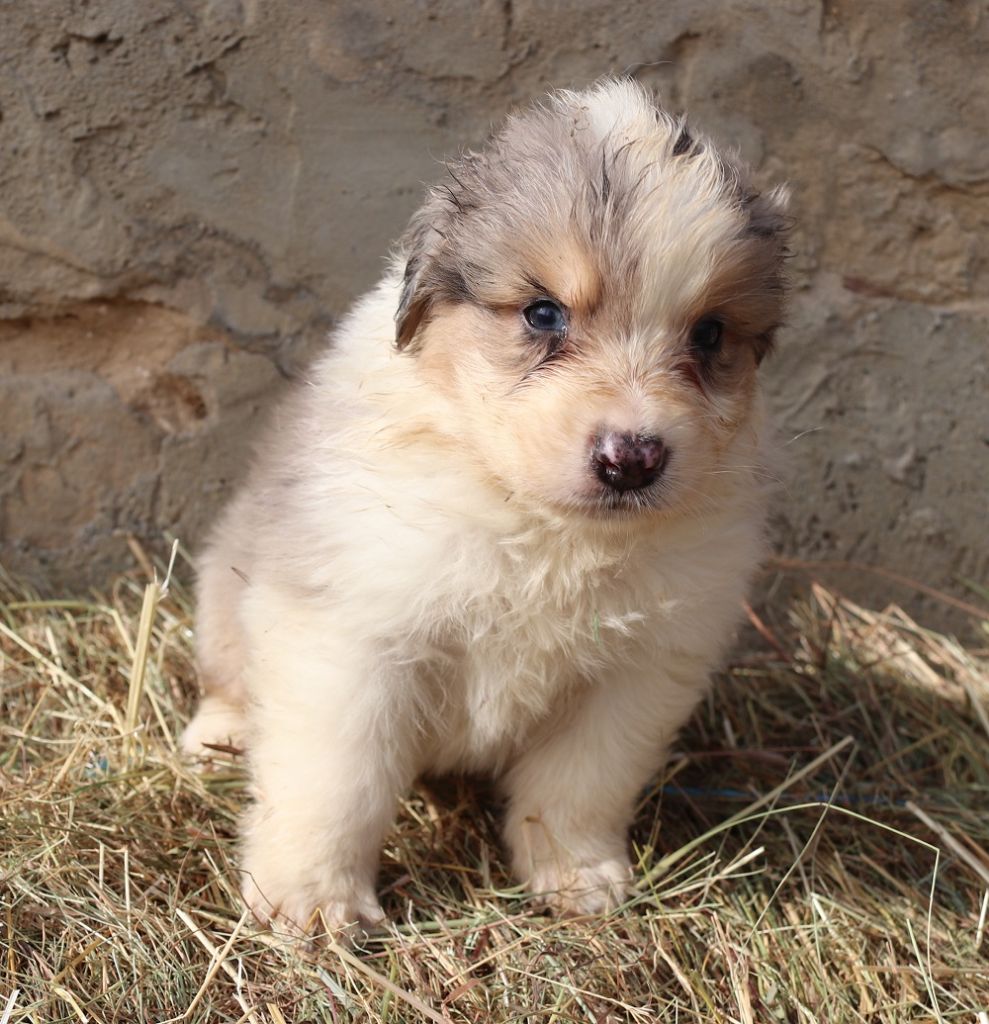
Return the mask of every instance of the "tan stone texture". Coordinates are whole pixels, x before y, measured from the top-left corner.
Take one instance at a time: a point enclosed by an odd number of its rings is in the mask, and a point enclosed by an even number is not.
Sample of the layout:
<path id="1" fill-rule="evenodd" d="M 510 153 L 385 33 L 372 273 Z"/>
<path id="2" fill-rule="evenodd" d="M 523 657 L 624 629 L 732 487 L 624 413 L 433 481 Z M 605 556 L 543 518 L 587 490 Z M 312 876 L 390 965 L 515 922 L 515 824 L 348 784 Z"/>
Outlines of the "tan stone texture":
<path id="1" fill-rule="evenodd" d="M 549 0 L 336 0 L 215 0 L 186 4 L 150 0 L 28 1 L 0 4 L 0 562 L 48 587 L 97 584 L 129 560 L 129 533 L 160 547 L 171 533 L 194 547 L 241 470 L 258 422 L 287 379 L 296 377 L 350 301 L 377 278 L 385 255 L 445 154 L 479 142 L 506 110 L 554 86 L 583 85 L 603 73 L 630 71 L 721 141 L 738 146 L 766 182 L 787 179 L 793 187 L 795 292 L 790 323 L 765 374 L 788 460 L 774 536 L 779 550 L 796 557 L 873 563 L 965 597 L 963 578 L 986 582 L 989 457 L 989 9 L 983 1 L 738 0 Z M 906 596 L 879 576 L 854 588 L 878 599 Z"/>

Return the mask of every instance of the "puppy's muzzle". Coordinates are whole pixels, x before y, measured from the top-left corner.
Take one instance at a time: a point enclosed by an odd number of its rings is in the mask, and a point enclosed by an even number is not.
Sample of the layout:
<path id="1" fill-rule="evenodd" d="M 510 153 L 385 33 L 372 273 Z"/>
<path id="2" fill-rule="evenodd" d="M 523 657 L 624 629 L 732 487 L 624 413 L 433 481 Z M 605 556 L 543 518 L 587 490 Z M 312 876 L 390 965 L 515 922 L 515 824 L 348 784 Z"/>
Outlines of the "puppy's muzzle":
<path id="1" fill-rule="evenodd" d="M 655 482 L 662 473 L 668 460 L 669 450 L 658 437 L 615 432 L 607 432 L 595 436 L 592 442 L 591 467 L 598 479 L 610 489 L 621 492 L 645 488 Z"/>

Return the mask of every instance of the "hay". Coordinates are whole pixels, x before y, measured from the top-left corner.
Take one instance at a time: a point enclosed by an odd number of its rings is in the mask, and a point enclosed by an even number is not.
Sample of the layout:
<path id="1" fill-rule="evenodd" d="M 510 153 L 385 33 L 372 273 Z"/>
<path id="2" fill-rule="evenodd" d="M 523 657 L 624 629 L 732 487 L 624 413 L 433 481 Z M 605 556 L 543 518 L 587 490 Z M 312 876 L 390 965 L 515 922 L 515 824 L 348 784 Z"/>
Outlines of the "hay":
<path id="1" fill-rule="evenodd" d="M 394 925 L 353 953 L 330 945 L 311 955 L 255 928 L 238 905 L 234 835 L 247 792 L 242 766 L 233 758 L 202 776 L 176 755 L 177 739 L 195 700 L 188 593 L 173 579 L 167 589 L 124 578 L 107 599 L 42 601 L 0 580 L 0 681 L 2 697 L 0 881 L 0 1024 L 24 1021 L 482 1022 L 823 1021 L 988 1020 L 987 930 L 989 926 L 989 670 L 979 655 L 918 625 L 896 607 L 874 614 L 815 584 L 784 625 L 757 622 L 762 635 L 725 675 L 639 807 L 633 837 L 640 879 L 626 906 L 606 919 L 559 921 L 544 915 L 507 878 L 497 833 L 498 810 L 486 787 L 462 781 L 420 787 L 408 800 L 384 851 L 381 890 Z"/>

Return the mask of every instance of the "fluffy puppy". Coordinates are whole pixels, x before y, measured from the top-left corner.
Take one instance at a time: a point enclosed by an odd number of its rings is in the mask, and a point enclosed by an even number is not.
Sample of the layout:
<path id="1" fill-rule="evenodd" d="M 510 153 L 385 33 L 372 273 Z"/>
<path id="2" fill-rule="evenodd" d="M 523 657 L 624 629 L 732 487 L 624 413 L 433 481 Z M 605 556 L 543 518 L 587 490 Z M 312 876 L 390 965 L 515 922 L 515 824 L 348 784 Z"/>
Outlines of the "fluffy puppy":
<path id="1" fill-rule="evenodd" d="M 482 770 L 498 776 L 507 799 L 505 837 L 517 876 L 563 912 L 598 912 L 620 901 L 630 876 L 626 834 L 637 794 L 662 763 L 670 741 L 700 699 L 735 622 L 745 585 L 762 552 L 766 434 L 756 377 L 782 313 L 783 195 L 754 191 L 743 167 L 658 108 L 634 82 L 609 80 L 584 92 L 561 92 L 508 121 L 483 152 L 462 157 L 416 213 L 384 280 L 351 311 L 305 386 L 279 412 L 247 483 L 220 521 L 200 563 L 198 639 L 205 699 L 184 740 L 191 753 L 210 743 L 245 742 L 258 793 L 243 838 L 244 898 L 260 919 L 307 930 L 321 917 L 332 930 L 381 920 L 375 882 L 380 846 L 402 795 L 419 774 Z"/>

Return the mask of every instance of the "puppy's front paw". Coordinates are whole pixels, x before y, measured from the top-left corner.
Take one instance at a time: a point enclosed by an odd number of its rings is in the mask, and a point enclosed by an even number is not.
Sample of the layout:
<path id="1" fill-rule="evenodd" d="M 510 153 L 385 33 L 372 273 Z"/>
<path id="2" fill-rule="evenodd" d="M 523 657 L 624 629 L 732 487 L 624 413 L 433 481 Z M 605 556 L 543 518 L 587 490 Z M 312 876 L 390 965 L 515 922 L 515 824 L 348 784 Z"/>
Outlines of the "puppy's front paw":
<path id="1" fill-rule="evenodd" d="M 359 941 L 371 930 L 383 923 L 385 916 L 373 892 L 340 892 L 336 898 L 324 894 L 318 895 L 305 887 L 294 890 L 276 887 L 274 883 L 259 879 L 251 873 L 246 875 L 242 891 L 244 901 L 258 922 L 276 932 L 284 932 L 296 938 L 305 939 L 327 934 L 334 939 L 348 944 Z"/>
<path id="2" fill-rule="evenodd" d="M 506 839 L 512 851 L 515 874 L 540 901 L 563 915 L 586 915 L 603 913 L 621 904 L 630 886 L 632 871 L 627 853 L 624 831 L 598 832 L 574 829 L 555 821 L 548 821 L 540 814 L 517 811 L 506 820 Z"/>
<path id="3" fill-rule="evenodd" d="M 618 857 L 589 863 L 544 863 L 534 868 L 527 886 L 540 900 L 562 915 L 571 916 L 600 914 L 613 909 L 623 902 L 629 888 L 632 872 L 628 858 Z"/>
<path id="4" fill-rule="evenodd" d="M 338 941 L 354 942 L 384 921 L 385 916 L 377 900 L 372 880 L 357 879 L 352 871 L 335 870 L 320 860 L 309 844 L 284 840 L 275 845 L 255 835 L 250 842 L 244 856 L 242 894 L 244 901 L 260 924 L 299 938 L 328 934 Z"/>

